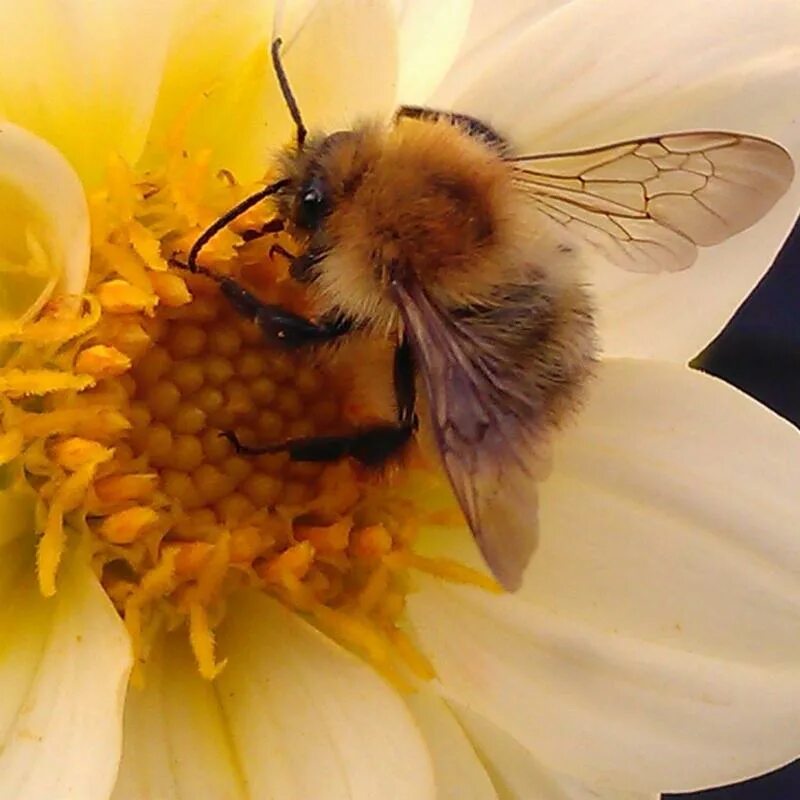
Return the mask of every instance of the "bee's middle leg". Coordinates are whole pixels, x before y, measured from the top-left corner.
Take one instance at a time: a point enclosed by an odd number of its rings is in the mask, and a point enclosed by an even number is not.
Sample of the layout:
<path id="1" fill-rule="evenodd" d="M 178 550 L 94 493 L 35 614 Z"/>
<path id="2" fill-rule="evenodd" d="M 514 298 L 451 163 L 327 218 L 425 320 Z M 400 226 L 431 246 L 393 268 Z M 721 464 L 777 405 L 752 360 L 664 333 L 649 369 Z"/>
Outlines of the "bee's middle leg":
<path id="1" fill-rule="evenodd" d="M 397 421 L 393 423 L 381 423 L 366 427 L 348 434 L 299 438 L 261 447 L 249 447 L 242 444 L 232 431 L 223 434 L 234 446 L 239 454 L 258 455 L 286 452 L 292 461 L 321 462 L 332 462 L 348 456 L 369 467 L 380 466 L 405 446 L 411 439 L 418 427 L 418 421 L 414 410 L 416 397 L 413 356 L 408 341 L 404 339 L 395 350 L 394 365 L 394 384 L 397 407 Z"/>

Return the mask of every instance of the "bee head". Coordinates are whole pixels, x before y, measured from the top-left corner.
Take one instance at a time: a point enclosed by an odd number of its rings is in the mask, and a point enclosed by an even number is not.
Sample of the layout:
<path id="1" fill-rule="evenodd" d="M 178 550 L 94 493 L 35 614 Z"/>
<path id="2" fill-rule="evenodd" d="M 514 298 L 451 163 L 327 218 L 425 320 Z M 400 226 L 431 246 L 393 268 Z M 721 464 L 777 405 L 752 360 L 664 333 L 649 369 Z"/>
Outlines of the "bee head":
<path id="1" fill-rule="evenodd" d="M 299 282 L 316 284 L 316 293 L 355 317 L 382 314 L 389 306 L 394 281 L 417 280 L 440 296 L 470 292 L 486 271 L 487 259 L 495 260 L 504 229 L 510 195 L 507 168 L 490 148 L 449 124 L 416 123 L 403 126 L 387 126 L 377 122 L 307 140 L 303 148 L 292 148 L 283 154 L 278 173 L 287 183 L 278 195 L 279 213 L 297 240 L 302 255 L 291 264 L 290 275 Z"/>

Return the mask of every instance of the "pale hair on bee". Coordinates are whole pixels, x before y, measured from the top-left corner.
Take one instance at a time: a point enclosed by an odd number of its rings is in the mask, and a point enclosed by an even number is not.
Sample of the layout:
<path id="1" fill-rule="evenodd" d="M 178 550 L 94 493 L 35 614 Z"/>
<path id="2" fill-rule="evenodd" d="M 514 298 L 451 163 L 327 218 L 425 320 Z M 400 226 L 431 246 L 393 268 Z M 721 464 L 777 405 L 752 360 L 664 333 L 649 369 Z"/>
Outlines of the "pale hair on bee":
<path id="1" fill-rule="evenodd" d="M 366 121 L 348 130 L 308 135 L 280 59 L 281 40 L 272 44 L 273 67 L 296 129 L 296 142 L 277 155 L 274 182 L 229 210 L 198 238 L 181 267 L 211 276 L 237 312 L 256 322 L 269 342 L 293 349 L 338 341 L 356 332 L 393 342 L 395 419 L 338 436 L 309 437 L 248 448 L 226 433 L 242 453 L 287 452 L 293 461 L 330 461 L 349 456 L 366 465 L 379 465 L 398 454 L 418 432 L 418 415 L 430 431 L 455 495 L 488 566 L 506 590 L 518 589 L 537 539 L 537 483 L 542 479 L 551 435 L 581 401 L 597 352 L 591 297 L 581 283 L 580 267 L 588 248 L 623 269 L 650 273 L 690 268 L 699 247 L 716 244 L 752 225 L 772 207 L 793 180 L 791 156 L 777 143 L 739 133 L 708 131 L 664 134 L 577 151 L 531 155 L 515 155 L 505 138 L 484 122 L 463 114 L 402 105 L 390 122 Z M 306 284 L 316 312 L 312 320 L 262 302 L 233 279 L 216 275 L 196 263 L 203 246 L 234 219 L 269 196 L 276 202 L 277 216 L 263 231 L 288 230 L 303 251 L 289 255 L 291 278 Z"/>

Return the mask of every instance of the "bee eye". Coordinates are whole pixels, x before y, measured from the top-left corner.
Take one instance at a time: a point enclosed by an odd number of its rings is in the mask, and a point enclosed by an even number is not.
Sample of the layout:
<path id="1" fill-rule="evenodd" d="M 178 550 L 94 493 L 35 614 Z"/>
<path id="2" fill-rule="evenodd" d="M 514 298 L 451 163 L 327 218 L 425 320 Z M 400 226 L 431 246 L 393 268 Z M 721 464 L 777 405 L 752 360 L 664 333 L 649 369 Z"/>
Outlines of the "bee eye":
<path id="1" fill-rule="evenodd" d="M 302 227 L 312 230 L 318 228 L 328 210 L 328 203 L 323 184 L 318 178 L 314 178 L 302 188 L 299 194 L 297 208 L 297 223 Z"/>

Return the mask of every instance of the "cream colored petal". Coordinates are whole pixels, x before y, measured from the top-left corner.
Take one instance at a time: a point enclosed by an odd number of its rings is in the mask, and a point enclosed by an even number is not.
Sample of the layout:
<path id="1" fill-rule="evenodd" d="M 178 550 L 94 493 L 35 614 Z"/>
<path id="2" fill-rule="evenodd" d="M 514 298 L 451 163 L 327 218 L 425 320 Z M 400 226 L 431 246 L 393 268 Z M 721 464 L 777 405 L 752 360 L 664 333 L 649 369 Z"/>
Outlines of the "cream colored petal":
<path id="1" fill-rule="evenodd" d="M 436 88 L 431 101 L 432 105 L 439 107 L 448 107 L 457 98 L 464 94 L 485 71 L 492 68 L 501 54 L 515 43 L 521 31 L 540 24 L 550 14 L 574 0 L 505 0 L 501 3 L 494 0 L 474 0 L 466 31 L 460 48 L 451 67 Z"/>
<path id="2" fill-rule="evenodd" d="M 45 798 L 72 798 L 106 800 L 114 783 L 121 748 L 122 708 L 131 660 L 129 642 L 121 622 L 88 567 L 73 562 L 64 571 L 56 598 L 47 601 L 39 594 L 34 575 L 32 547 L 26 539 L 3 547 L 0 559 L 0 687 L 0 796 L 20 800 L 41 800 Z"/>
<path id="3" fill-rule="evenodd" d="M 395 94 L 397 52 L 395 15 L 387 0 L 328 0 L 287 4 L 277 26 L 273 0 L 246 0 L 232 13 L 230 4 L 221 0 L 183 0 L 182 25 L 174 34 L 146 157 L 150 163 L 162 158 L 165 147 L 183 147 L 193 151 L 211 149 L 213 167 L 231 169 L 239 179 L 248 181 L 260 178 L 270 164 L 270 152 L 292 140 L 294 129 L 286 106 L 281 97 L 268 54 L 273 33 L 284 37 L 283 57 L 288 77 L 308 127 L 349 127 L 358 116 L 390 110 Z"/>
<path id="4" fill-rule="evenodd" d="M 324 797 L 328 800 L 379 798 L 422 800 L 435 797 L 432 765 L 425 744 L 401 698 L 364 663 L 347 653 L 277 603 L 254 593 L 233 604 L 219 639 L 221 651 L 229 655 L 228 665 L 218 679 L 218 690 L 230 728 L 230 734 L 253 797 L 300 798 Z"/>
<path id="5" fill-rule="evenodd" d="M 399 69 L 397 91 L 397 103 L 424 104 L 448 71 L 462 46 L 472 14 L 472 0 L 440 0 L 434 4 L 427 0 L 395 0 L 399 16 Z"/>
<path id="6" fill-rule="evenodd" d="M 110 156 L 116 154 L 131 162 L 139 157 L 148 128 L 162 72 L 166 42 L 173 23 L 173 0 L 110 0 L 87 2 L 83 0 L 32 0 L 24 3 L 3 3 L 0 7 L 0 28 L 3 32 L 3 46 L 0 50 L 0 115 L 47 138 L 65 154 L 87 184 L 93 185 L 103 178 Z"/>
<path id="7" fill-rule="evenodd" d="M 75 172 L 55 147 L 24 129 L 7 122 L 0 122 L 0 319 L 12 320 L 25 318 L 40 309 L 59 280 L 66 292 L 79 293 L 83 291 L 89 263 L 90 228 L 88 209 L 82 186 Z"/>
<path id="8" fill-rule="evenodd" d="M 797 667 L 767 668 L 704 655 L 614 633 L 612 618 L 603 629 L 577 623 L 512 596 L 494 597 L 475 589 L 443 588 L 427 580 L 422 591 L 411 600 L 411 616 L 425 650 L 433 660 L 445 697 L 488 719 L 531 752 L 548 772 L 571 773 L 588 785 L 642 792 L 689 790 L 742 779 L 792 759 L 800 748 L 800 736 L 796 723 L 800 709 L 800 671 Z"/>
<path id="9" fill-rule="evenodd" d="M 498 800 L 498 796 L 472 745 L 447 705 L 426 688 L 407 696 L 406 701 L 419 728 L 425 737 L 433 763 L 436 782 L 436 800 Z"/>
<path id="10" fill-rule="evenodd" d="M 240 0 L 234 9 L 225 0 L 177 0 L 177 22 L 172 30 L 160 88 L 143 161 L 145 165 L 162 163 L 166 155 L 185 149 L 196 152 L 210 148 L 215 152 L 215 166 L 225 166 L 240 173 L 246 172 L 249 179 L 260 177 L 266 164 L 266 140 L 270 119 L 283 111 L 266 105 L 266 83 L 271 80 L 268 53 L 274 8 L 274 0 Z"/>
<path id="11" fill-rule="evenodd" d="M 213 684 L 200 678 L 182 631 L 162 642 L 146 670 L 144 690 L 130 690 L 125 719 L 125 752 L 114 800 L 222 800 L 317 798 L 357 800 L 381 797 L 416 800 L 434 797 L 432 769 L 424 743 L 401 699 L 367 667 L 273 601 L 256 594 L 232 602 L 218 640 L 221 654 L 228 664 Z"/>
<path id="12" fill-rule="evenodd" d="M 321 128 L 329 131 L 349 127 L 360 118 L 387 115 L 394 109 L 398 76 L 398 32 L 396 15 L 392 3 L 387 1 L 369 2 L 362 0 L 319 0 L 296 32 L 287 31 L 285 50 L 286 69 L 301 110 L 310 128 Z M 285 108 L 276 93 L 270 108 Z M 286 126 L 282 141 L 292 134 L 292 126 Z"/>
<path id="13" fill-rule="evenodd" d="M 18 488 L 7 488 L 0 491 L 0 549 L 24 534 L 33 530 L 35 501 L 34 492 Z"/>
<path id="14" fill-rule="evenodd" d="M 778 140 L 800 159 L 800 127 L 796 122 L 796 89 L 800 75 L 800 6 L 793 0 L 772 0 L 764 6 L 743 0 L 700 5 L 691 0 L 649 5 L 645 14 L 639 0 L 574 0 L 533 25 L 520 25 L 512 42 L 507 38 L 483 59 L 481 71 L 444 89 L 437 101 L 488 119 L 509 133 L 522 151 L 537 152 L 603 144 L 620 139 L 673 130 L 722 128 L 760 134 Z M 691 271 L 656 278 L 622 273 L 612 268 L 598 269 L 594 275 L 599 299 L 602 340 L 607 354 L 689 360 L 717 333 L 769 265 L 796 216 L 800 201 L 800 187 L 796 186 L 764 221 L 729 243 L 705 252 Z"/>
<path id="15" fill-rule="evenodd" d="M 440 589 L 412 599 L 412 612 L 448 695 L 508 731 L 550 769 L 575 774 L 594 786 L 604 782 L 640 791 L 679 790 L 734 781 L 764 771 L 794 757 L 800 748 L 800 639 L 796 636 L 800 625 L 800 433 L 750 399 L 715 379 L 674 365 L 623 361 L 604 364 L 579 422 L 558 440 L 552 477 L 540 487 L 541 541 L 518 597 L 491 598 L 476 592 Z M 466 540 L 441 533 L 437 546 L 456 553 Z"/>
<path id="16" fill-rule="evenodd" d="M 591 786 L 573 777 L 549 771 L 536 761 L 533 755 L 506 733 L 479 715 L 462 707 L 454 706 L 457 716 L 482 756 L 497 787 L 500 800 L 660 800 L 660 793 L 631 792 L 625 789 Z"/>
<path id="17" fill-rule="evenodd" d="M 117 783 L 111 800 L 251 800 L 231 736 L 217 684 L 206 681 L 199 674 L 184 631 L 180 631 L 157 644 L 143 671 L 143 686 L 131 685 L 126 702 L 124 722 L 124 749 Z"/>

